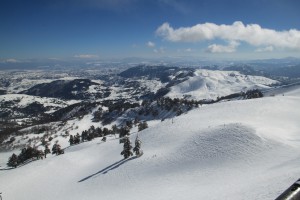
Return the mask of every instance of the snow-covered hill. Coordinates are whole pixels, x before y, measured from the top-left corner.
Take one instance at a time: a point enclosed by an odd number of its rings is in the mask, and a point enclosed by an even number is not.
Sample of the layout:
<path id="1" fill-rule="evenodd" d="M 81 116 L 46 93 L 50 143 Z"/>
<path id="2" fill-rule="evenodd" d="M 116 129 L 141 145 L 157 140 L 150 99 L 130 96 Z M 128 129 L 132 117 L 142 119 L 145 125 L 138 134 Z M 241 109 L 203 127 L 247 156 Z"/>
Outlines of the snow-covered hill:
<path id="1" fill-rule="evenodd" d="M 296 89 L 281 95 L 251 100 L 223 102 L 205 106 L 198 108 L 171 120 L 149 123 L 151 127 L 139 133 L 142 142 L 143 156 L 139 158 L 132 157 L 124 161 L 120 154 L 122 146 L 115 137 L 109 137 L 105 143 L 100 141 L 100 138 L 74 146 L 66 148 L 64 155 L 50 157 L 44 160 L 39 160 L 11 170 L 0 170 L 0 187 L 4 199 L 57 200 L 61 199 L 65 200 L 102 199 L 108 200 L 123 199 L 158 199 L 170 199 L 174 200 L 191 199 L 226 199 L 230 200 L 253 199 L 269 200 L 274 199 L 293 182 L 297 179 L 300 172 L 300 126 L 299 122 L 300 114 L 300 90 Z M 5 166 L 8 154 L 1 153 L 1 166 Z M 135 139 L 137 133 L 132 133 L 131 140 Z"/>
<path id="2" fill-rule="evenodd" d="M 267 78 L 260 76 L 256 76 L 244 75 L 238 72 L 232 71 L 217 71 L 207 70 L 202 69 L 194 72 L 195 76 L 191 77 L 187 80 L 177 85 L 173 86 L 167 96 L 174 98 L 181 98 L 185 96 L 189 96 L 195 99 L 215 99 L 218 97 L 225 96 L 231 94 L 254 89 L 258 89 L 269 88 L 269 85 L 277 83 L 277 81 Z"/>

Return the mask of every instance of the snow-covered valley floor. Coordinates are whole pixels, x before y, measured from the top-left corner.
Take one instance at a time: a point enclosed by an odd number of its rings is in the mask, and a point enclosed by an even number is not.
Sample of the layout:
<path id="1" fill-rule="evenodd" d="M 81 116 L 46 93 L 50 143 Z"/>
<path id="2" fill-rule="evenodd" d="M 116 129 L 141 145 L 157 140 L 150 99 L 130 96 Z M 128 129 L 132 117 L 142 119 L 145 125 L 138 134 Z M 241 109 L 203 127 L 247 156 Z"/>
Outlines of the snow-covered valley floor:
<path id="1" fill-rule="evenodd" d="M 287 93 L 273 97 L 240 101 L 224 102 L 198 108 L 171 120 L 166 120 L 160 123 L 155 123 L 147 129 L 139 133 L 144 154 L 141 158 L 132 157 L 127 160 L 123 160 L 120 154 L 123 147 L 115 137 L 109 137 L 105 143 L 100 138 L 67 148 L 64 155 L 56 156 L 50 156 L 46 159 L 33 162 L 11 170 L 0 170 L 0 190 L 3 194 L 3 199 L 27 200 L 94 200 L 98 199 L 109 200 L 124 199 L 137 200 L 170 199 L 175 200 L 190 199 L 223 199 L 234 200 L 251 199 L 272 200 L 300 177 L 300 89 L 296 89 Z M 1 153 L 0 165 L 4 166 L 9 155 Z M 133 142 L 137 134 L 131 134 L 131 141 Z"/>

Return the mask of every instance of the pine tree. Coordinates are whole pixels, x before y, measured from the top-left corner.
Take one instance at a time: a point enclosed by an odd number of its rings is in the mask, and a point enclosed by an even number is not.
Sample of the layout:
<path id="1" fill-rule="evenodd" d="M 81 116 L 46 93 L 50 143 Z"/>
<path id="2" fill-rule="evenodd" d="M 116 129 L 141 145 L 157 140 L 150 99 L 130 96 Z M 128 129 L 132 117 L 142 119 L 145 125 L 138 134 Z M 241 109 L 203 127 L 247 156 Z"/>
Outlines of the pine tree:
<path id="1" fill-rule="evenodd" d="M 38 148 L 33 148 L 33 157 L 34 157 L 39 160 L 39 159 L 43 159 L 44 156 L 44 152 L 41 150 L 36 149 Z"/>
<path id="2" fill-rule="evenodd" d="M 52 154 L 56 154 L 57 156 L 57 145 L 59 144 L 55 143 L 52 148 Z"/>
<path id="3" fill-rule="evenodd" d="M 105 127 L 103 130 L 103 135 L 105 136 L 109 134 L 109 132 L 108 128 Z"/>
<path id="4" fill-rule="evenodd" d="M 148 125 L 146 121 L 143 122 L 138 125 L 138 131 L 141 131 L 149 127 L 148 126 Z"/>
<path id="5" fill-rule="evenodd" d="M 70 145 L 73 145 L 74 143 L 74 139 L 73 135 L 70 135 L 70 137 L 69 141 Z"/>
<path id="6" fill-rule="evenodd" d="M 80 136 L 78 132 L 74 138 L 74 144 L 79 144 L 80 142 Z"/>
<path id="7" fill-rule="evenodd" d="M 57 148 L 57 155 L 64 154 L 64 150 L 62 150 L 60 145 L 58 143 Z"/>
<path id="8" fill-rule="evenodd" d="M 83 131 L 81 135 L 81 140 L 83 143 L 86 139 L 87 141 L 87 131 Z"/>
<path id="9" fill-rule="evenodd" d="M 119 131 L 119 130 L 116 125 L 113 125 L 112 127 L 112 131 L 114 135 L 118 133 Z"/>
<path id="10" fill-rule="evenodd" d="M 49 148 L 47 144 L 45 147 L 44 153 L 45 159 L 47 155 L 47 154 L 51 153 Z"/>
<path id="11" fill-rule="evenodd" d="M 135 146 L 133 150 L 134 151 L 136 156 L 140 156 L 142 154 L 141 147 L 141 142 L 138 136 L 137 135 L 135 142 Z"/>
<path id="12" fill-rule="evenodd" d="M 124 143 L 125 141 L 126 140 L 122 137 L 128 136 L 130 131 L 127 127 L 121 127 L 119 133 L 119 139 L 120 137 L 119 143 Z"/>
<path id="13" fill-rule="evenodd" d="M 124 157 L 124 159 L 126 159 L 131 156 L 133 155 L 132 150 L 131 152 L 132 146 L 130 140 L 128 136 L 126 136 L 124 140 L 123 151 L 122 150 L 121 155 L 125 156 Z"/>
<path id="14" fill-rule="evenodd" d="M 12 154 L 12 155 L 9 159 L 7 165 L 7 166 L 16 168 L 18 164 L 18 156 L 16 154 Z"/>
<path id="15" fill-rule="evenodd" d="M 59 154 L 64 154 L 64 150 L 62 150 L 60 145 L 56 143 L 56 144 L 53 145 L 52 150 L 52 154 L 61 155 Z"/>
<path id="16" fill-rule="evenodd" d="M 101 137 L 102 133 L 102 129 L 99 127 L 97 127 L 95 131 L 96 133 L 96 137 Z"/>

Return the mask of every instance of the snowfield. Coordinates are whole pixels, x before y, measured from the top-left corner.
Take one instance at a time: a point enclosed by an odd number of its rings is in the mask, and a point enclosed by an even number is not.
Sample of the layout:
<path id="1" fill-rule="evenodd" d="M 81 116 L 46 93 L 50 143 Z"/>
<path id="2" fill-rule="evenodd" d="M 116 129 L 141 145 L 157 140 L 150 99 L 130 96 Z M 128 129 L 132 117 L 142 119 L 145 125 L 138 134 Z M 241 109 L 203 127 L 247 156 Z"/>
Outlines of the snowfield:
<path id="1" fill-rule="evenodd" d="M 25 107 L 32 103 L 37 102 L 44 105 L 45 107 L 49 106 L 58 107 L 65 107 L 66 105 L 70 105 L 81 102 L 78 100 L 67 100 L 67 101 L 54 98 L 44 97 L 34 96 L 23 94 L 7 94 L 5 95 L 1 95 L 0 97 L 0 101 L 1 103 L 5 103 L 7 101 L 13 101 L 17 102 L 19 108 L 20 107 Z"/>
<path id="2" fill-rule="evenodd" d="M 65 155 L 55 156 L 48 156 L 47 159 L 36 161 L 12 170 L 0 170 L 0 189 L 3 194 L 3 199 L 21 200 L 25 199 L 36 200 L 92 200 L 96 199 L 113 200 L 120 199 L 141 200 L 163 200 L 167 199 L 178 200 L 187 199 L 192 200 L 206 199 L 217 200 L 221 199 L 234 200 L 272 200 L 299 178 L 300 170 L 300 88 L 295 89 L 282 95 L 248 100 L 223 102 L 205 106 L 198 108 L 171 120 L 166 120 L 160 123 L 155 122 L 151 123 L 149 128 L 139 132 L 144 154 L 141 158 L 132 157 L 124 161 L 120 154 L 123 146 L 114 136 L 110 136 L 104 144 L 100 138 L 74 146 L 65 148 Z M 2 169 L 9 155 L 1 152 L 0 164 Z M 131 140 L 133 144 L 137 132 L 131 134 Z"/>
<path id="3" fill-rule="evenodd" d="M 216 99 L 219 97 L 241 92 L 253 89 L 262 89 L 269 88 L 269 85 L 277 83 L 277 81 L 267 78 L 260 76 L 256 76 L 244 75 L 238 72 L 234 71 L 216 71 L 200 69 L 195 72 L 194 76 L 183 82 L 179 84 L 172 87 L 170 92 L 166 95 L 172 98 L 181 98 L 185 96 L 191 96 L 191 98 L 200 100 L 203 99 Z"/>

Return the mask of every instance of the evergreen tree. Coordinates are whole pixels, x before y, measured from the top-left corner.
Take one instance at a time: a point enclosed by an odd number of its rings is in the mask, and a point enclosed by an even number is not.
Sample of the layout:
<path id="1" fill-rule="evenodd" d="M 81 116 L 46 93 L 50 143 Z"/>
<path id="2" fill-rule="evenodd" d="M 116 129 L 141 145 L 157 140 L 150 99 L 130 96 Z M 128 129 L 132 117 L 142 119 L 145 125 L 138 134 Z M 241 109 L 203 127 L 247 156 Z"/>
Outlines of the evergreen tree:
<path id="1" fill-rule="evenodd" d="M 133 155 L 132 150 L 131 152 L 132 146 L 130 140 L 128 136 L 126 136 L 124 140 L 123 151 L 122 150 L 121 155 L 125 156 L 124 157 L 124 159 L 126 159 L 131 156 Z"/>
<path id="2" fill-rule="evenodd" d="M 75 137 L 74 135 L 74 144 L 79 144 L 80 142 L 80 136 L 78 132 Z"/>
<path id="3" fill-rule="evenodd" d="M 34 148 L 33 151 L 33 157 L 35 157 L 37 159 L 43 159 L 44 155 L 44 152 L 41 150 L 36 149 L 38 148 Z"/>
<path id="4" fill-rule="evenodd" d="M 21 152 L 18 157 L 19 162 L 21 163 L 25 162 L 25 161 L 30 159 L 34 157 L 35 153 L 34 155 L 34 148 L 33 148 L 30 146 L 26 147 L 28 148 L 23 148 Z"/>
<path id="5" fill-rule="evenodd" d="M 103 135 L 105 136 L 109 134 L 109 132 L 108 128 L 105 127 L 103 130 Z"/>
<path id="6" fill-rule="evenodd" d="M 133 150 L 134 151 L 136 156 L 140 156 L 142 154 L 141 147 L 141 142 L 138 136 L 137 135 L 135 142 L 135 146 Z"/>
<path id="7" fill-rule="evenodd" d="M 57 148 L 58 144 L 56 143 L 55 143 L 52 148 L 52 154 L 56 154 L 57 156 Z"/>
<path id="8" fill-rule="evenodd" d="M 81 140 L 83 143 L 86 139 L 87 141 L 87 131 L 83 131 L 81 135 Z"/>
<path id="9" fill-rule="evenodd" d="M 113 134 L 119 133 L 118 132 L 119 130 L 115 124 L 114 126 L 113 124 L 112 129 Z"/>
<path id="10" fill-rule="evenodd" d="M 130 130 L 132 127 L 132 123 L 133 125 L 132 121 L 126 121 L 126 126 L 129 127 Z"/>
<path id="11" fill-rule="evenodd" d="M 124 143 L 125 139 L 122 137 L 128 136 L 130 131 L 127 127 L 121 127 L 119 133 L 119 139 L 120 137 L 119 143 Z"/>
<path id="12" fill-rule="evenodd" d="M 45 146 L 44 155 L 46 159 L 47 154 L 51 153 L 50 149 L 49 149 L 48 145 Z"/>
<path id="13" fill-rule="evenodd" d="M 148 126 L 148 125 L 146 121 L 143 122 L 138 125 L 138 131 L 141 131 L 149 127 Z"/>
<path id="14" fill-rule="evenodd" d="M 53 145 L 52 150 L 52 154 L 61 155 L 59 154 L 64 154 L 64 150 L 62 150 L 60 145 L 56 143 L 56 144 Z"/>
<path id="15" fill-rule="evenodd" d="M 9 159 L 7 165 L 7 166 L 16 168 L 18 164 L 18 156 L 16 154 L 12 154 L 12 155 Z"/>
<path id="16" fill-rule="evenodd" d="M 101 137 L 102 135 L 102 129 L 99 127 L 97 127 L 96 130 L 96 137 Z"/>
<path id="17" fill-rule="evenodd" d="M 134 125 L 136 126 L 139 122 L 139 120 L 136 116 L 134 120 Z"/>
<path id="18" fill-rule="evenodd" d="M 73 145 L 74 143 L 74 139 L 73 135 L 70 135 L 70 137 L 69 141 L 70 145 Z"/>

